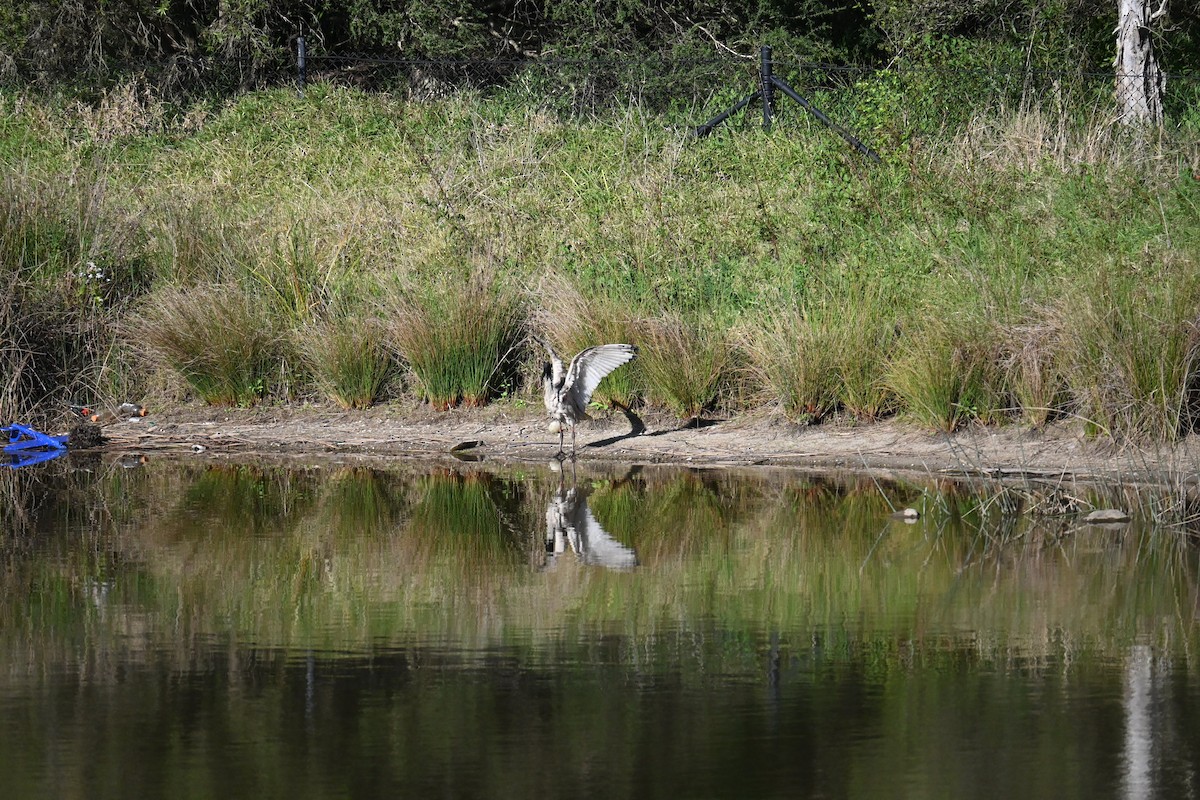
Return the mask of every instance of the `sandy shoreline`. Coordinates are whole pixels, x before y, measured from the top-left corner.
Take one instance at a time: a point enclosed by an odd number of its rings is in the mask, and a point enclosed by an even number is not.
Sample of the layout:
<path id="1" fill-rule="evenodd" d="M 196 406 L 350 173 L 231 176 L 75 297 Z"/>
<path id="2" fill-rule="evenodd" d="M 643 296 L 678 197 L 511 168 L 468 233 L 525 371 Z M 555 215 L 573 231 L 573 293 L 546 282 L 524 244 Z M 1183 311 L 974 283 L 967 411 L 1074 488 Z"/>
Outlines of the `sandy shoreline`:
<path id="1" fill-rule="evenodd" d="M 1018 426 L 978 427 L 947 436 L 897 420 L 871 424 L 830 424 L 800 427 L 767 415 L 751 415 L 686 429 L 670 418 L 646 418 L 641 433 L 619 414 L 579 426 L 578 462 L 656 463 L 696 467 L 782 467 L 1010 477 L 1026 475 L 1072 477 L 1076 479 L 1179 481 L 1200 478 L 1200 445 L 1194 436 L 1172 447 L 1145 448 L 1086 439 L 1080 426 L 1061 422 L 1036 431 Z M 353 456 L 362 461 L 383 461 L 397 457 L 545 463 L 557 452 L 557 436 L 546 431 L 546 419 L 540 410 L 495 405 L 482 409 L 461 409 L 445 413 L 386 407 L 350 412 L 306 406 L 247 409 L 183 408 L 106 426 L 106 451 L 188 454 L 195 457 Z"/>

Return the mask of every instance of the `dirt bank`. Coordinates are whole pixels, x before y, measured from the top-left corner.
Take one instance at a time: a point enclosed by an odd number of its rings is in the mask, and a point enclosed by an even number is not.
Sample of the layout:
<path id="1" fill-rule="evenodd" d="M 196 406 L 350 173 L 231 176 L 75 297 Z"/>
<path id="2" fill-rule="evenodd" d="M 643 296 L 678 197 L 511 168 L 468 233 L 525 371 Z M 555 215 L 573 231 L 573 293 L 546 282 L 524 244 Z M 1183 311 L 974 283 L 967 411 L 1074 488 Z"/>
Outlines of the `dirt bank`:
<path id="1" fill-rule="evenodd" d="M 952 435 L 934 433 L 896 420 L 873 424 L 830 423 L 809 427 L 796 426 L 766 414 L 711 421 L 700 427 L 681 427 L 676 420 L 665 418 L 630 419 L 614 414 L 580 426 L 578 460 L 675 464 L 691 466 L 785 466 L 811 468 L 846 468 L 897 472 L 978 474 L 1000 476 L 1068 474 L 1077 478 L 1157 480 L 1200 477 L 1200 444 L 1194 436 L 1174 447 L 1150 448 L 1088 440 L 1078 424 L 1060 423 L 1036 431 L 1021 427 L 975 428 Z M 383 407 L 354 413 L 309 406 L 248 409 L 178 408 L 107 426 L 104 431 L 109 450 L 189 454 L 196 458 L 339 455 L 377 462 L 400 456 L 546 462 L 557 452 L 557 436 L 548 432 L 540 410 L 498 404 L 486 408 L 438 413 L 424 409 Z"/>

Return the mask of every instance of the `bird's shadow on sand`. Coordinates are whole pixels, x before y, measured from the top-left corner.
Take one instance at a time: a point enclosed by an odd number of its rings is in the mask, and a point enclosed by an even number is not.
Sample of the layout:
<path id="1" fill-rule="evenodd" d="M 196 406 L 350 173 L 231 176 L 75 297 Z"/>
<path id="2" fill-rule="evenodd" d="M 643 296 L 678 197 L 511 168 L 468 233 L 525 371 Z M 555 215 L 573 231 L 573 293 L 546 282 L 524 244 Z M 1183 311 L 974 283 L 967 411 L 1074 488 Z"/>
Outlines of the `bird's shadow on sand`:
<path id="1" fill-rule="evenodd" d="M 648 436 L 660 436 L 666 434 L 685 430 L 706 428 L 718 424 L 719 420 L 704 419 L 697 417 L 687 421 L 675 428 L 669 428 L 648 433 L 644 421 L 630 409 L 618 404 L 613 404 L 629 421 L 631 428 L 629 432 L 586 444 L 583 447 L 594 448 L 605 447 L 627 439 L 643 435 Z"/>

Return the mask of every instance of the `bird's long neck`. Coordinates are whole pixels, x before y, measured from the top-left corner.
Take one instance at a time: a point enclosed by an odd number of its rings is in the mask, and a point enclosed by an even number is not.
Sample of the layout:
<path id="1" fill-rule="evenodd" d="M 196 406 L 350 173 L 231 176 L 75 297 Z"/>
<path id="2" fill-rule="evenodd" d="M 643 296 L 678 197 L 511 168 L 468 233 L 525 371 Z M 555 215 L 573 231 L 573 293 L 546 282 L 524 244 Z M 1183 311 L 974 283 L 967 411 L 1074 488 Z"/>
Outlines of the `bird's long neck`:
<path id="1" fill-rule="evenodd" d="M 565 374 L 560 370 L 555 370 L 551 363 L 546 362 L 543 366 L 542 377 L 544 387 L 548 390 L 552 390 L 557 391 L 561 389 L 565 381 Z"/>

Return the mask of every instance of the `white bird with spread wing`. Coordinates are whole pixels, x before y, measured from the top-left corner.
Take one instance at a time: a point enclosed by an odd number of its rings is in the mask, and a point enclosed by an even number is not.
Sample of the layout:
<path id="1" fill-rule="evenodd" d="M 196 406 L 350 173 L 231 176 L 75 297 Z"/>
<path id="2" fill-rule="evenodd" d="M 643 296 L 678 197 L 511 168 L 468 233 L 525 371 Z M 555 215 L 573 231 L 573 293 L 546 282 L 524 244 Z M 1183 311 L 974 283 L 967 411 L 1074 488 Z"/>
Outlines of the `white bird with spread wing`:
<path id="1" fill-rule="evenodd" d="M 586 491 L 573 487 L 567 491 L 561 483 L 547 507 L 545 543 L 547 568 L 552 568 L 560 555 L 570 549 L 582 564 L 617 570 L 631 570 L 638 566 L 638 559 L 635 551 L 617 540 L 601 526 L 589 508 Z"/>
<path id="2" fill-rule="evenodd" d="M 570 426 L 572 435 L 572 458 L 575 453 L 576 439 L 575 426 L 578 420 L 590 419 L 586 412 L 593 393 L 602 379 L 612 371 L 635 358 L 637 354 L 637 347 L 627 344 L 606 344 L 587 348 L 576 355 L 566 367 L 547 341 L 534 337 L 549 353 L 551 361 L 543 365 L 544 404 L 552 419 L 549 430 L 560 434 L 559 459 L 564 458 L 563 444 L 565 424 Z"/>

